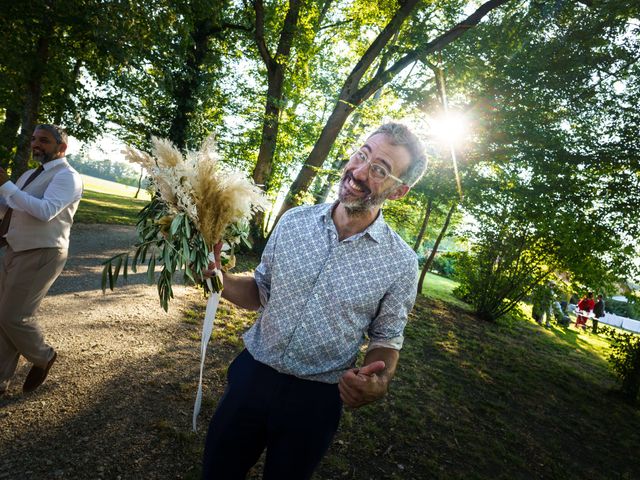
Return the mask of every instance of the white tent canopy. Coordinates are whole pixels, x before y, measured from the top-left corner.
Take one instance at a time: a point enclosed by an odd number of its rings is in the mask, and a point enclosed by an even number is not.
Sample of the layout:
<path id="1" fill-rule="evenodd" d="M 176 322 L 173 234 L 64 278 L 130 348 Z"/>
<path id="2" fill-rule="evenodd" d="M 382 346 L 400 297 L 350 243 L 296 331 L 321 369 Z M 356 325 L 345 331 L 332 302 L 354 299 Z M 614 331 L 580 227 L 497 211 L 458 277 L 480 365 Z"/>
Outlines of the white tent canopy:
<path id="1" fill-rule="evenodd" d="M 640 334 L 640 321 L 617 315 L 609 312 L 605 312 L 605 316 L 597 319 L 602 323 L 612 326 L 635 332 Z"/>

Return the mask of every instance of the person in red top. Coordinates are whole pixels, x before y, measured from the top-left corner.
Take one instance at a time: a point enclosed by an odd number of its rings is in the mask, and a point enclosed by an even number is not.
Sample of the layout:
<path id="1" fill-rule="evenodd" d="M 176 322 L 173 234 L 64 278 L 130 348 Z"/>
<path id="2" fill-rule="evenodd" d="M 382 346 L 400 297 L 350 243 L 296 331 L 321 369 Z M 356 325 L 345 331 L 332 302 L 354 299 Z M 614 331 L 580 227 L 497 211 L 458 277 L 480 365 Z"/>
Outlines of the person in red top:
<path id="1" fill-rule="evenodd" d="M 578 310 L 584 312 L 590 312 L 594 309 L 595 303 L 593 297 L 593 292 L 588 292 L 587 296 L 582 298 L 578 304 Z M 583 315 L 578 315 L 576 322 L 576 328 L 581 327 L 584 329 L 586 326 L 587 317 Z"/>

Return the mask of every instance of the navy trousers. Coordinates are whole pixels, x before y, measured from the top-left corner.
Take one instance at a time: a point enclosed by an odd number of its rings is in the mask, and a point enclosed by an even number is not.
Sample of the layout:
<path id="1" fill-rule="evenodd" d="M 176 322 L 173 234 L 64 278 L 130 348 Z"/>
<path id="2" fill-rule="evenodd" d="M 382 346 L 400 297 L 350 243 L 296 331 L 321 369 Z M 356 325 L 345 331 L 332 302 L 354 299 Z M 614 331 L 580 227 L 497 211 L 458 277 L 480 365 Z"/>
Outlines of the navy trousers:
<path id="1" fill-rule="evenodd" d="M 228 384 L 225 392 L 210 423 L 205 445 L 203 468 L 203 478 L 207 480 L 242 480 L 266 447 L 266 457 L 263 476 L 264 480 L 288 480 L 309 479 L 327 450 L 338 427 L 342 411 L 342 405 L 337 385 L 305 380 L 279 373 L 272 368 L 253 359 L 245 349 L 230 365 L 227 375 Z"/>

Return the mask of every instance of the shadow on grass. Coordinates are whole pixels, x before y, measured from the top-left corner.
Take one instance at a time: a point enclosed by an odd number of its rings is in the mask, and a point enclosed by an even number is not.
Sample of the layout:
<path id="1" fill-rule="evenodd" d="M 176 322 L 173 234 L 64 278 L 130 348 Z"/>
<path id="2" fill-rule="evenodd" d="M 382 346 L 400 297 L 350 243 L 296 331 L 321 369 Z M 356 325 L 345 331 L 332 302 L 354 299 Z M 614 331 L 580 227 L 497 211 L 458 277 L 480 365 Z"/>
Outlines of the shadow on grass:
<path id="1" fill-rule="evenodd" d="M 3 453 L 2 478 L 47 479 L 64 478 L 153 479 L 200 478 L 200 463 L 207 427 L 215 405 L 224 388 L 226 368 L 237 349 L 217 342 L 210 350 L 207 359 L 204 396 L 197 433 L 191 432 L 191 417 L 199 370 L 199 340 L 197 336 L 200 327 L 183 321 L 169 325 L 162 338 L 175 339 L 156 354 L 143 356 L 118 352 L 117 357 L 106 360 L 98 355 L 87 361 L 81 352 L 67 352 L 44 385 L 31 395 L 23 395 L 16 392 L 0 400 L 0 449 Z M 65 364 L 76 362 L 75 375 L 85 375 L 94 381 L 84 381 L 65 370 Z M 25 364 L 19 376 L 27 375 Z M 61 401 L 51 402 L 50 398 L 55 395 Z M 58 411 L 46 411 L 54 404 Z"/>
<path id="2" fill-rule="evenodd" d="M 640 412 L 609 394 L 615 384 L 604 360 L 569 332 L 559 336 L 532 323 L 519 321 L 504 325 L 479 321 L 461 311 L 431 300 L 420 298 L 405 332 L 406 337 L 398 371 L 389 395 L 382 401 L 346 415 L 338 436 L 317 478 L 421 479 L 426 478 L 523 479 L 542 478 L 583 479 L 639 478 L 640 459 L 629 451 L 629 445 L 640 445 Z"/>

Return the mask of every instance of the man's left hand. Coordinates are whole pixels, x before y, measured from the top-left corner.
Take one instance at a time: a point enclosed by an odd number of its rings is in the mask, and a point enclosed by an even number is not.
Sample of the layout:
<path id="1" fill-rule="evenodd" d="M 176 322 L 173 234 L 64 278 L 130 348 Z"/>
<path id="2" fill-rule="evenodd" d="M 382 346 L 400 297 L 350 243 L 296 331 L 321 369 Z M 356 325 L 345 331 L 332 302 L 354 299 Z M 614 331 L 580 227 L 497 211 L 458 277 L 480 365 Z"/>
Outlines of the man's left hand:
<path id="1" fill-rule="evenodd" d="M 385 362 L 379 360 L 371 363 L 360 368 L 351 369 L 344 373 L 338 384 L 340 395 L 343 402 L 347 407 L 356 408 L 363 406 L 381 398 L 386 394 L 388 387 L 388 380 L 386 376 L 379 374 L 385 370 Z"/>
<path id="2" fill-rule="evenodd" d="M 9 176 L 6 171 L 6 170 L 0 167 L 0 185 L 2 185 L 10 180 Z"/>

